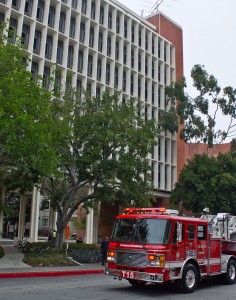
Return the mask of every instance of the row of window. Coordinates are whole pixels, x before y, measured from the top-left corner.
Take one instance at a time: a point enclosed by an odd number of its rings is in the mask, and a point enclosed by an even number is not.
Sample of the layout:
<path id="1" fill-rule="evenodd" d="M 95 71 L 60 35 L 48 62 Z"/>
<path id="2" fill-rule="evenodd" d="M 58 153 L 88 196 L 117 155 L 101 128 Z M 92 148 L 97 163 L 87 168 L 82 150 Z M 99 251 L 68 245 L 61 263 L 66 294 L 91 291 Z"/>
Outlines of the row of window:
<path id="1" fill-rule="evenodd" d="M 128 23 L 126 19 L 124 19 L 122 27 L 121 24 L 121 16 L 117 14 L 116 19 L 115 33 L 120 35 L 121 31 L 121 26 L 123 29 L 123 37 L 128 40 L 131 39 L 131 42 L 134 43 L 136 38 L 135 35 L 137 32 L 137 41 L 139 47 L 144 47 L 147 52 L 150 46 L 152 54 L 155 54 L 155 34 L 152 34 L 146 30 L 145 35 L 145 42 L 143 46 L 142 42 L 143 36 L 142 26 L 138 28 L 138 31 L 135 30 L 135 24 L 132 23 L 129 29 Z M 37 8 L 36 19 L 41 22 L 44 20 L 45 4 L 44 0 L 39 0 Z M 48 15 L 48 26 L 54 29 L 55 25 L 56 8 L 52 5 L 50 5 Z M 77 26 L 77 21 L 75 17 L 71 16 L 69 24 L 69 35 L 71 38 L 75 38 L 75 30 Z M 60 11 L 59 26 L 59 32 L 65 33 L 66 23 L 66 14 L 64 11 Z M 32 13 L 33 4 L 33 0 L 26 0 L 25 3 L 24 13 L 30 17 Z M 112 30 L 113 18 L 113 10 L 108 10 L 108 19 L 107 28 Z M 81 22 L 80 27 L 80 41 L 84 43 L 85 37 L 85 23 Z M 104 22 L 105 16 L 104 7 L 101 6 L 99 14 L 99 23 L 104 26 Z M 95 1 L 91 1 L 91 11 L 90 19 L 95 19 L 96 11 L 96 5 Z M 87 11 L 87 0 L 82 0 L 81 5 L 81 13 L 86 15 Z M 12 0 L 12 7 L 19 10 L 20 4 L 20 0 Z M 72 7 L 77 10 L 77 1 L 72 1 Z M 160 51 L 161 46 L 159 41 L 158 49 L 158 53 L 159 59 L 161 54 Z M 164 59 L 166 62 L 166 49 L 164 49 Z M 0 0 L 1 2 L 5 3 L 5 0 Z M 94 31 L 94 29 L 90 29 L 90 31 Z M 151 39 L 149 38 L 150 34 L 151 34 Z M 103 33 L 99 33 L 100 35 Z"/>

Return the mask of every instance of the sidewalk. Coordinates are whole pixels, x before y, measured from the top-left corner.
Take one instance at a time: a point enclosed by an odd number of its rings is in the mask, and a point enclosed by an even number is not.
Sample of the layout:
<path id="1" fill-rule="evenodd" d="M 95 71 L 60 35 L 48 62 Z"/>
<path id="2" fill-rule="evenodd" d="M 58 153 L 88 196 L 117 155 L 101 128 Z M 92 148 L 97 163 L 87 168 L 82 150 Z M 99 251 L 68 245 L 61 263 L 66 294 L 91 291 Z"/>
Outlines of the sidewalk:
<path id="1" fill-rule="evenodd" d="M 6 239 L 0 239 L 0 245 L 4 248 L 5 254 L 0 260 L 0 278 L 5 278 L 38 277 L 66 276 L 76 275 L 97 274 L 104 274 L 104 268 L 101 264 L 95 263 L 84 263 L 81 265 L 76 266 L 56 267 L 32 267 L 23 263 L 22 261 L 23 255 L 17 248 L 13 246 L 13 241 Z"/>

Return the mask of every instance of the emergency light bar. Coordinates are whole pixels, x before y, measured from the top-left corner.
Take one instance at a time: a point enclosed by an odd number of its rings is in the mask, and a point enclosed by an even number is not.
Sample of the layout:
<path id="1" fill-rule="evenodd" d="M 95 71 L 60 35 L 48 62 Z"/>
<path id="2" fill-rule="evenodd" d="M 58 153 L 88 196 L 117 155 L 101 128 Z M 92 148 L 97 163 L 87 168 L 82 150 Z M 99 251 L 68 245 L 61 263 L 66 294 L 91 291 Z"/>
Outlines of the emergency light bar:
<path id="1" fill-rule="evenodd" d="M 168 213 L 164 207 L 160 208 L 126 208 L 123 210 L 123 214 L 162 214 L 167 213 L 168 215 Z"/>

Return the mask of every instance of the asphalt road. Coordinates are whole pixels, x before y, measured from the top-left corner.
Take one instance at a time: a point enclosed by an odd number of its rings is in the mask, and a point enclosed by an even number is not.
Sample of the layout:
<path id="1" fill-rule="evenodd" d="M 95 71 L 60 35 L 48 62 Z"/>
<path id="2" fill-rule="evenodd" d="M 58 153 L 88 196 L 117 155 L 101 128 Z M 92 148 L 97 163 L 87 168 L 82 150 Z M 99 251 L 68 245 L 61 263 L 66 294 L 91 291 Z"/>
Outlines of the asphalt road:
<path id="1" fill-rule="evenodd" d="M 108 300 L 112 299 L 123 300 L 136 300 L 159 299 L 167 300 L 171 299 L 178 300 L 188 299 L 195 300 L 230 300 L 235 299 L 236 291 L 236 285 L 226 286 L 211 280 L 204 281 L 193 294 L 180 294 L 170 285 L 154 286 L 148 285 L 141 289 L 137 289 L 129 285 L 129 283 L 125 280 L 119 281 L 104 275 L 82 275 L 84 276 L 53 277 L 31 278 L 7 279 L 0 279 L 0 299 L 13 300 L 63 300 L 70 299 L 97 300 Z"/>

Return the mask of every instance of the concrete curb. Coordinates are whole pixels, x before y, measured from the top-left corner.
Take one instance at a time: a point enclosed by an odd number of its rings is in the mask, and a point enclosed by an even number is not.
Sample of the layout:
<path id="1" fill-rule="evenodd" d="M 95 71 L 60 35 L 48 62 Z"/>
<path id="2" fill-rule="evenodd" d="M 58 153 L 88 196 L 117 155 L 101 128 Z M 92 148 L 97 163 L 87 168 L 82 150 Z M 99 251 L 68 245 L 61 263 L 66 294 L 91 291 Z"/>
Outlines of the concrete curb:
<path id="1" fill-rule="evenodd" d="M 38 277 L 50 277 L 67 276 L 80 275 L 99 274 L 104 274 L 104 270 L 68 270 L 66 271 L 46 271 L 26 272 L 22 272 L 4 273 L 0 273 L 0 278 L 19 278 Z"/>

